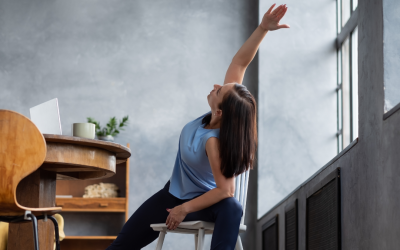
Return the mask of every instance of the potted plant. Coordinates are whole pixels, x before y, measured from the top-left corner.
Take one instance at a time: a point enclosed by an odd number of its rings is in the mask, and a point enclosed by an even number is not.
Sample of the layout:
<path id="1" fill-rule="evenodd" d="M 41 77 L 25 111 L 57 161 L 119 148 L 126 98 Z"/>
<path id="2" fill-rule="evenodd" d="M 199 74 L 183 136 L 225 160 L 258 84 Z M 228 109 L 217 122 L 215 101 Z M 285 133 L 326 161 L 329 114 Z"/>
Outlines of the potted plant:
<path id="1" fill-rule="evenodd" d="M 97 137 L 100 140 L 110 141 L 114 141 L 114 137 L 121 132 L 119 131 L 124 129 L 128 122 L 128 116 L 125 116 L 120 120 L 118 125 L 117 119 L 114 117 L 110 118 L 109 122 L 107 123 L 105 127 L 101 128 L 99 122 L 90 117 L 87 117 L 87 119 L 88 123 L 92 123 L 95 124 L 95 128 Z"/>

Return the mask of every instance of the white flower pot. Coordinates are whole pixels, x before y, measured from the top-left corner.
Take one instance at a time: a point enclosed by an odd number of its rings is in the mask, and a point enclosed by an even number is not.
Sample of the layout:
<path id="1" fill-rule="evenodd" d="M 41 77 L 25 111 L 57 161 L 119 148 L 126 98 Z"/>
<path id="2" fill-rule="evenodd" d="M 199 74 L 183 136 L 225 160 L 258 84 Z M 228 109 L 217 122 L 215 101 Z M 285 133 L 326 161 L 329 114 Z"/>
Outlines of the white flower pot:
<path id="1" fill-rule="evenodd" d="M 110 135 L 106 135 L 108 136 L 97 136 L 98 139 L 101 140 L 113 142 L 114 141 L 114 137 Z"/>

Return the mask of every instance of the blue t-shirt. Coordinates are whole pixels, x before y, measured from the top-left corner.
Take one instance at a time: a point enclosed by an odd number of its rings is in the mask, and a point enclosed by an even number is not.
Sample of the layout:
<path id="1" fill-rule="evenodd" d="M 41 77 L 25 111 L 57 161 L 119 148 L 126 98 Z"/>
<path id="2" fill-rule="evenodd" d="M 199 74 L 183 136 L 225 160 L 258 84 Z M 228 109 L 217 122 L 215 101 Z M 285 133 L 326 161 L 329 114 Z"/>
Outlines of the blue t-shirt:
<path id="1" fill-rule="evenodd" d="M 204 129 L 205 124 L 202 124 L 203 117 L 212 112 L 211 111 L 184 125 L 179 140 L 179 146 L 175 163 L 172 175 L 170 179 L 170 183 L 169 192 L 176 197 L 180 199 L 191 199 L 208 191 L 216 187 L 216 185 L 209 161 L 206 152 L 205 147 L 207 140 L 211 137 L 215 137 L 219 138 L 220 129 Z"/>

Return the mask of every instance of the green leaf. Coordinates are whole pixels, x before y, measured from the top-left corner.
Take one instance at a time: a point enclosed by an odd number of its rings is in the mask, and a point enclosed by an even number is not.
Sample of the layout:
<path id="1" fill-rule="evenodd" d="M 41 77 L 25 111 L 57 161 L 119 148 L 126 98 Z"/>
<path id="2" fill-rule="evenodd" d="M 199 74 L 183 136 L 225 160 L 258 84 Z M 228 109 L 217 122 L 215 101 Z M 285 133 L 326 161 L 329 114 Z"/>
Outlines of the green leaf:
<path id="1" fill-rule="evenodd" d="M 99 136 L 105 136 L 104 132 L 101 130 L 96 133 L 98 137 Z"/>
<path id="2" fill-rule="evenodd" d="M 87 117 L 88 124 L 89 123 L 95 124 L 95 127 L 96 133 L 99 129 L 100 131 L 100 123 L 96 121 L 92 118 L 91 117 Z"/>
<path id="3" fill-rule="evenodd" d="M 87 119 L 88 123 L 92 123 L 95 124 L 96 134 L 98 136 L 106 136 L 108 135 L 115 136 L 120 133 L 121 130 L 124 130 L 124 127 L 128 125 L 129 116 L 126 116 L 122 118 L 123 119 L 119 121 L 119 125 L 115 116 L 111 118 L 110 119 L 108 123 L 107 123 L 105 127 L 101 128 L 100 123 L 90 117 L 87 117 Z"/>
<path id="4" fill-rule="evenodd" d="M 125 116 L 125 118 L 124 116 L 120 122 L 119 127 L 121 130 L 125 130 L 122 128 L 126 126 L 128 122 L 129 116 Z"/>

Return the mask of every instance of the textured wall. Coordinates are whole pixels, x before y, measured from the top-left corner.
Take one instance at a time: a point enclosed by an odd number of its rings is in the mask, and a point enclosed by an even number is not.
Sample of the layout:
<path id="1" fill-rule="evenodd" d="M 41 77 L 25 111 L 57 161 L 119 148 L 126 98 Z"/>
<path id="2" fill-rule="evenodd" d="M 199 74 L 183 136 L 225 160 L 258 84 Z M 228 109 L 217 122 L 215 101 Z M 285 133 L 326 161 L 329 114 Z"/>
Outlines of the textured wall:
<path id="1" fill-rule="evenodd" d="M 400 11 L 400 2 L 396 0 L 383 0 L 383 11 L 384 15 L 383 24 L 384 48 L 383 46 L 384 54 L 384 61 L 385 73 L 384 77 L 385 99 L 385 112 L 389 110 L 400 102 L 400 70 L 399 72 L 400 64 L 400 33 L 399 35 L 400 17 L 399 15 Z"/>
<path id="2" fill-rule="evenodd" d="M 96 118 L 104 125 L 111 116 L 130 116 L 130 124 L 126 131 L 116 138 L 116 142 L 123 144 L 130 143 L 132 149 L 129 210 L 131 214 L 151 195 L 163 187 L 170 177 L 176 155 L 180 130 L 187 122 L 209 111 L 206 96 L 215 84 L 222 84 L 226 70 L 233 56 L 254 29 L 257 22 L 258 1 L 252 0 L 218 0 L 189 1 L 185 0 L 151 1 L 106 0 L 100 1 L 0 0 L 0 108 L 14 110 L 29 117 L 29 108 L 45 101 L 58 97 L 63 133 L 69 136 L 71 123 L 85 122 L 88 115 Z M 194 247 L 193 236 L 168 234 L 164 249 L 186 249 Z M 257 91 L 257 71 L 252 64 L 248 71 L 244 83 Z M 254 212 L 249 201 L 248 206 Z M 146 249 L 154 248 L 153 244 Z"/>
<path id="3" fill-rule="evenodd" d="M 259 137 L 258 217 L 262 215 L 327 162 L 337 153 L 335 135 L 337 130 L 336 99 L 336 51 L 334 45 L 336 34 L 336 2 L 329 0 L 296 1 L 291 0 L 286 2 L 289 10 L 281 22 L 291 25 L 290 29 L 279 30 L 268 33 L 260 48 L 259 61 Z M 259 11 L 260 20 L 273 1 L 261 0 Z"/>

